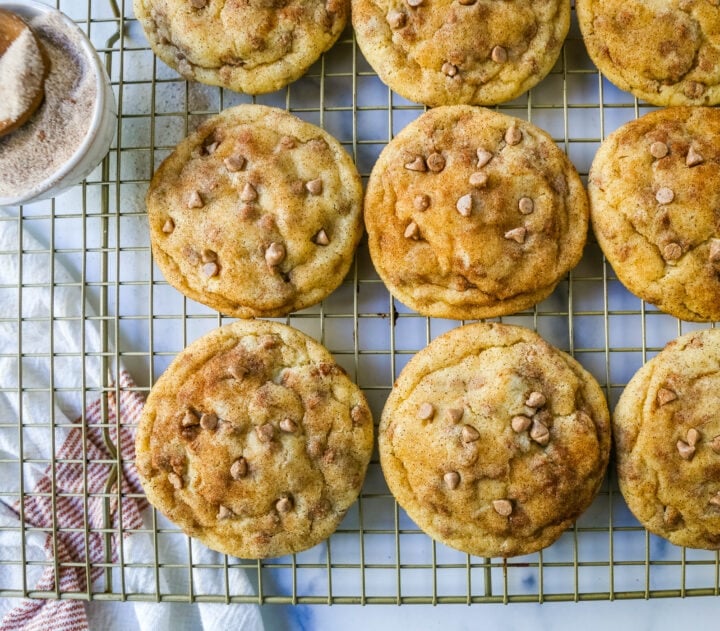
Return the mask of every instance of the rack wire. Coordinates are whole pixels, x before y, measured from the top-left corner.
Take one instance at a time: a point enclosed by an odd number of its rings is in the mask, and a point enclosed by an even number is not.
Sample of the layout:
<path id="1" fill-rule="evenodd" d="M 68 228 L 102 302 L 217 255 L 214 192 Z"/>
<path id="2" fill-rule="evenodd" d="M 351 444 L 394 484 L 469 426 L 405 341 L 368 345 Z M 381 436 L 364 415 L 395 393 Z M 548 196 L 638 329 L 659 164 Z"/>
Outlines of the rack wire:
<path id="1" fill-rule="evenodd" d="M 540 553 L 506 560 L 472 557 L 434 542 L 412 523 L 389 494 L 375 453 L 360 498 L 330 540 L 291 557 L 254 561 L 209 555 L 154 512 L 139 528 L 127 529 L 110 515 L 112 508 L 143 496 L 123 491 L 115 481 L 128 462 L 113 440 L 121 425 L 109 410 L 125 391 L 146 393 L 174 356 L 191 341 L 227 320 L 180 295 L 166 283 L 151 261 L 142 199 L 153 170 L 180 140 L 208 116 L 237 103 L 256 102 L 282 107 L 328 130 L 341 141 L 366 179 L 383 145 L 424 109 L 389 92 L 361 56 L 351 30 L 302 79 L 278 93 L 255 98 L 184 81 L 153 56 L 132 13 L 131 1 L 55 2 L 86 31 L 104 59 L 116 93 L 119 112 L 115 144 L 99 168 L 83 184 L 52 200 L 14 209 L 0 217 L 0 233 L 14 230 L 15 242 L 0 251 L 1 260 L 17 259 L 17 281 L 0 285 L 1 332 L 17 336 L 17 351 L 0 357 L 15 362 L 16 373 L 0 386 L 0 394 L 15 402 L 16 415 L 0 417 L 0 432 L 17 435 L 20 456 L 0 455 L 0 465 L 17 473 L 1 484 L 0 499 L 18 510 L 19 524 L 0 523 L 0 536 L 16 536 L 18 553 L 0 560 L 0 596 L 97 600 L 357 604 L 533 602 L 719 595 L 720 589 L 719 553 L 678 548 L 646 532 L 632 516 L 619 494 L 612 468 L 595 503 L 559 541 Z M 544 303 L 501 321 L 526 325 L 577 358 L 603 385 L 612 409 L 631 374 L 673 338 L 700 326 L 673 319 L 638 300 L 622 287 L 591 236 L 582 262 Z M 282 320 L 322 341 L 365 391 L 377 420 L 395 378 L 411 356 L 441 333 L 462 323 L 421 317 L 393 299 L 375 273 L 363 241 L 347 280 L 320 305 Z M 596 149 L 608 132 L 651 109 L 606 82 L 587 57 L 573 14 L 573 24 L 558 63 L 546 79 L 526 95 L 497 109 L 529 120 L 548 131 L 585 178 Z M 58 467 L 71 462 L 83 467 L 84 484 L 76 494 L 86 503 L 99 497 L 105 505 L 105 524 L 97 529 L 86 519 L 79 531 L 88 550 L 91 538 L 101 536 L 103 552 L 81 561 L 63 561 L 58 553 L 58 536 L 70 532 L 54 519 L 50 528 L 25 525 L 22 499 L 43 495 L 27 484 L 27 466 L 47 467 L 51 481 L 50 497 L 55 507 Z M 57 456 L 57 426 L 89 432 L 83 402 L 100 399 L 103 435 L 109 457 L 92 461 L 83 442 L 83 458 L 71 461 Z M 22 447 L 30 431 L 46 431 L 50 448 L 48 458 L 26 458 Z M 87 468 L 94 463 L 107 465 L 108 478 L 102 493 L 88 493 Z M 30 360 L 45 361 L 51 375 L 47 384 L 27 383 L 23 366 Z M 65 423 L 53 399 L 81 400 L 76 422 Z M 47 419 L 29 419 L 22 413 L 33 396 L 47 398 Z M 35 256 L 47 259 L 46 277 L 26 279 L 23 264 Z M 31 536 L 48 537 L 51 555 L 39 559 L 26 552 Z M 62 571 L 77 568 L 87 579 L 77 591 L 61 588 Z M 73 326 L 80 343 L 66 351 L 54 331 L 59 325 Z M 53 567 L 56 589 L 46 592 L 35 588 L 38 572 Z M 27 308 L 41 292 L 50 296 L 47 313 L 27 315 Z M 59 311 L 54 297 L 64 291 L 75 296 L 77 311 Z M 252 595 L 235 591 L 233 577 L 244 572 L 256 589 Z M 68 365 L 80 366 L 79 384 L 63 385 Z M 139 558 L 128 545 L 136 537 L 145 537 L 149 547 Z M 126 368 L 138 385 L 124 387 L 115 377 Z M 46 330 L 44 349 L 27 345 Z M 133 576 L 144 573 L 152 577 L 141 590 Z M 69 269 L 73 279 L 57 279 L 60 267 Z"/>

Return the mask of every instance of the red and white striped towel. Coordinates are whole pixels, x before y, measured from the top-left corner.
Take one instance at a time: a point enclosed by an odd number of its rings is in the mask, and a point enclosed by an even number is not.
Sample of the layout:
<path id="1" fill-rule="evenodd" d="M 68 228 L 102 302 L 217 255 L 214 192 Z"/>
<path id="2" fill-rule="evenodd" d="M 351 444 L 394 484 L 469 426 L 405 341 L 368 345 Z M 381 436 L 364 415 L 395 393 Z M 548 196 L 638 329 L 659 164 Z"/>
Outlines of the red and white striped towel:
<path id="1" fill-rule="evenodd" d="M 105 570 L 99 564 L 118 561 L 118 534 L 111 535 L 109 550 L 103 529 L 118 529 L 121 525 L 124 535 L 142 525 L 141 512 L 146 505 L 144 498 L 128 497 L 128 494 L 143 494 L 135 468 L 129 461 L 134 460 L 134 427 L 138 420 L 144 403 L 143 397 L 132 389 L 135 385 L 128 372 L 122 372 L 119 381 L 119 398 L 112 392 L 108 393 L 107 418 L 103 418 L 101 402 L 97 400 L 87 407 L 85 417 L 85 432 L 79 427 L 73 428 L 56 454 L 54 485 L 50 466 L 23 502 L 25 525 L 39 528 L 55 528 L 56 534 L 48 533 L 45 543 L 48 564 L 34 590 L 85 593 Z M 79 631 L 89 629 L 83 600 L 34 599 L 25 601 L 6 615 L 0 624 L 0 631 Z M 108 503 L 106 487 L 118 458 L 109 452 L 103 438 L 103 425 L 108 426 L 107 430 L 119 453 L 121 468 L 110 490 L 111 496 Z M 109 522 L 104 516 L 109 503 Z M 77 566 L 63 565 L 69 563 L 82 563 Z M 91 586 L 87 580 L 88 568 Z M 120 483 L 120 496 L 116 493 Z M 20 514 L 18 505 L 14 508 Z"/>

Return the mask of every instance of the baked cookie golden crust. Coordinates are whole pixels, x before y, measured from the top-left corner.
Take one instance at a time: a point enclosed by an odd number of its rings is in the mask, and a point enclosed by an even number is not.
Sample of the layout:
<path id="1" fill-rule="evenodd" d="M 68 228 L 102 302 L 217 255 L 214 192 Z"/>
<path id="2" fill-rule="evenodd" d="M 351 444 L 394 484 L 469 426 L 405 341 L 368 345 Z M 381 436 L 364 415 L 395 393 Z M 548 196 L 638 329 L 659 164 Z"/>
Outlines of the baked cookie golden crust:
<path id="1" fill-rule="evenodd" d="M 310 548 L 331 535 L 360 491 L 372 450 L 373 426 L 371 414 L 361 390 L 353 384 L 324 347 L 297 330 L 274 322 L 240 321 L 214 330 L 181 352 L 154 386 L 145 406 L 136 437 L 137 468 L 149 501 L 188 534 L 217 551 L 244 558 L 264 558 L 284 555 Z"/>
<path id="2" fill-rule="evenodd" d="M 468 106 L 448 106 L 431 109 L 408 126 L 385 147 L 372 171 L 367 187 L 364 210 L 371 257 L 379 274 L 394 296 L 423 315 L 460 319 L 479 319 L 513 313 L 529 307 L 547 297 L 564 275 L 580 261 L 587 234 L 589 202 L 576 169 L 545 132 L 526 122 L 489 110 Z"/>
<path id="3" fill-rule="evenodd" d="M 720 418 L 718 414 L 718 393 L 720 389 L 720 330 L 714 329 L 687 334 L 668 344 L 665 349 L 637 372 L 623 392 L 613 415 L 613 425 L 619 485 L 630 510 L 647 529 L 677 545 L 708 549 L 720 549 Z"/>
<path id="4" fill-rule="evenodd" d="M 685 320 L 712 321 L 720 319 L 720 158 L 720 111 L 710 108 L 679 107 L 652 112 L 619 128 L 603 142 L 593 161 L 588 183 L 593 228 L 602 249 L 620 280 L 631 292 L 665 312 Z"/>
<path id="5" fill-rule="evenodd" d="M 660 0 L 656 3 L 642 0 L 576 0 L 576 9 L 580 26 L 587 49 L 593 61 L 603 74 L 615 85 L 641 99 L 658 106 L 685 105 L 710 105 L 720 103 L 720 2 L 716 0 Z"/>
<path id="6" fill-rule="evenodd" d="M 335 43 L 347 24 L 350 7 L 350 0 L 133 0 L 135 15 L 141 24 L 155 54 L 163 61 L 187 79 L 251 94 L 259 94 L 277 90 L 302 76 L 317 59 Z"/>
<path id="7" fill-rule="evenodd" d="M 511 100 L 533 87 L 549 73 L 558 58 L 570 24 L 570 0 L 506 0 L 500 3 L 489 0 L 352 0 L 352 20 L 358 43 L 364 55 L 384 83 L 406 99 L 432 106 L 456 104 L 491 105 Z"/>
<path id="8" fill-rule="evenodd" d="M 256 105 L 242 105 L 226 110 L 202 124 L 197 131 L 181 142 L 154 174 L 146 199 L 153 256 L 168 282 L 184 294 L 223 313 L 237 317 L 275 317 L 316 304 L 332 292 L 346 276 L 362 233 L 362 185 L 354 163 L 339 143 L 326 132 L 279 109 Z"/>
<path id="9" fill-rule="evenodd" d="M 507 557 L 532 553 L 553 543 L 591 503 L 603 479 L 610 450 L 610 417 L 604 397 L 596 381 L 574 359 L 551 346 L 535 333 L 522 327 L 479 323 L 460 327 L 438 337 L 405 366 L 386 404 L 379 429 L 379 448 L 382 467 L 388 484 L 398 502 L 421 529 L 440 542 L 471 554 L 487 557 Z"/>

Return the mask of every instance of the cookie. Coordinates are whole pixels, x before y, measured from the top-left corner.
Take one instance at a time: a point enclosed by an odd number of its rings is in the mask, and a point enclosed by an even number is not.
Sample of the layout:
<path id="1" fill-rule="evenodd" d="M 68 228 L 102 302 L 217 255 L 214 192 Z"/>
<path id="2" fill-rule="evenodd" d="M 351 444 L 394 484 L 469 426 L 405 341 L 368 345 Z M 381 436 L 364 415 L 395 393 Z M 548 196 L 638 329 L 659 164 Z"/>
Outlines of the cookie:
<path id="1" fill-rule="evenodd" d="M 658 106 L 685 105 L 708 105 L 720 103 L 720 2 L 716 0 L 661 0 L 657 2 L 647 2 L 643 0 L 577 0 L 575 4 L 580 27 L 589 54 L 596 66 L 613 84 L 641 99 Z"/>
<path id="2" fill-rule="evenodd" d="M 574 359 L 553 347 L 532 331 L 518 326 L 478 323 L 456 328 L 436 339 L 412 359 L 403 370 L 385 406 L 379 430 L 379 449 L 383 472 L 392 493 L 416 524 L 431 537 L 461 551 L 484 557 L 507 557 L 532 553 L 553 543 L 591 503 L 604 477 L 610 450 L 610 418 L 603 393 L 595 380 Z"/>
<path id="3" fill-rule="evenodd" d="M 406 99 L 432 106 L 458 104 L 489 105 L 512 100 L 537 84 L 549 73 L 558 58 L 570 24 L 570 0 L 507 0 L 500 2 L 483 0 L 352 0 L 352 21 L 361 51 L 383 82 Z"/>
<path id="4" fill-rule="evenodd" d="M 620 280 L 631 292 L 662 310 L 679 318 L 694 321 L 712 321 L 720 319 L 720 171 L 720 111 L 709 108 L 680 107 L 652 112 L 619 128 L 603 142 L 593 161 L 588 184 L 593 228 L 602 249 Z"/>
<path id="5" fill-rule="evenodd" d="M 717 412 L 720 387 L 720 330 L 714 329 L 687 334 L 668 344 L 663 351 L 644 365 L 633 377 L 622 394 L 613 415 L 613 427 L 619 486 L 629 507 L 638 520 L 650 531 L 678 545 L 708 549 L 720 549 L 720 419 Z"/>
<path id="6" fill-rule="evenodd" d="M 256 105 L 242 105 L 226 110 L 202 124 L 197 131 L 181 142 L 154 174 L 146 199 L 153 255 L 168 282 L 184 294 L 223 313 L 237 317 L 275 317 L 316 304 L 332 292 L 346 276 L 362 233 L 362 185 L 354 163 L 339 143 L 326 132 L 279 109 Z"/>
<path id="7" fill-rule="evenodd" d="M 588 206 L 586 193 L 574 167 L 545 132 L 526 122 L 489 110 L 467 106 L 444 106 L 429 111 L 410 124 L 386 146 L 373 169 L 367 187 L 364 210 L 371 256 L 377 271 L 394 296 L 423 315 L 460 319 L 479 319 L 513 313 L 529 307 L 549 296 L 563 276 L 579 262 L 587 236 Z"/>
<path id="8" fill-rule="evenodd" d="M 153 387 L 143 411 L 136 438 L 136 465 L 149 501 L 175 524 L 214 550 L 242 558 L 276 557 L 310 548 L 330 536 L 360 492 L 372 449 L 374 424 L 364 396 L 324 347 L 295 329 L 274 322 L 240 321 L 214 330 L 181 352 Z"/>
<path id="9" fill-rule="evenodd" d="M 316 60 L 335 43 L 348 23 L 350 0 L 247 0 L 243 2 L 218 0 L 133 0 L 134 11 L 155 54 L 163 61 L 187 79 L 251 94 L 260 94 L 280 89 L 303 75 Z"/>

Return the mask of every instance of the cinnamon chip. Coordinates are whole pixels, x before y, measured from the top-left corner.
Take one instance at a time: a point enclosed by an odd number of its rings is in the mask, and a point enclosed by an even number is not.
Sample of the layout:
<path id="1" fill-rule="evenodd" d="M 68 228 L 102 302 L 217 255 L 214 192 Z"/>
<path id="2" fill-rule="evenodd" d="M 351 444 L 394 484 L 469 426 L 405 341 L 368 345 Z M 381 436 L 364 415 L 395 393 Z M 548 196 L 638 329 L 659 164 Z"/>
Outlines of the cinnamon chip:
<path id="1" fill-rule="evenodd" d="M 530 427 L 532 423 L 532 419 L 526 416 L 522 415 L 515 415 L 511 420 L 511 426 L 513 430 L 517 433 L 521 433 L 525 431 Z"/>
<path id="2" fill-rule="evenodd" d="M 285 247 L 281 244 L 276 242 L 272 242 L 265 252 L 265 259 L 268 265 L 271 267 L 278 265 L 285 259 L 286 253 Z"/>
<path id="3" fill-rule="evenodd" d="M 676 393 L 666 388 L 659 388 L 657 395 L 657 401 L 660 406 L 663 406 L 677 399 L 678 398 Z"/>
<path id="4" fill-rule="evenodd" d="M 213 262 L 217 260 L 217 253 L 210 249 L 204 249 L 201 255 L 201 260 L 206 263 L 209 262 Z"/>
<path id="5" fill-rule="evenodd" d="M 483 148 L 478 148 L 477 153 L 478 161 L 476 167 L 481 168 L 488 164 L 493 157 L 493 154 Z"/>
<path id="6" fill-rule="evenodd" d="M 464 217 L 470 217 L 472 210 L 472 194 L 466 194 L 458 199 L 456 206 L 457 211 Z"/>
<path id="7" fill-rule="evenodd" d="M 471 174 L 469 178 L 469 184 L 477 188 L 482 188 L 486 186 L 488 181 L 488 177 L 486 173 L 482 172 L 476 172 Z"/>
<path id="8" fill-rule="evenodd" d="M 541 392 L 533 391 L 528 397 L 525 403 L 528 407 L 535 408 L 544 406 L 546 402 L 546 398 Z"/>
<path id="9" fill-rule="evenodd" d="M 417 195 L 414 199 L 413 204 L 415 208 L 420 211 L 425 211 L 430 205 L 430 199 L 428 195 L 423 194 Z"/>
<path id="10" fill-rule="evenodd" d="M 664 246 L 663 251 L 663 255 L 666 260 L 673 261 L 680 259 L 683 253 L 682 248 L 678 243 L 671 242 Z"/>
<path id="11" fill-rule="evenodd" d="M 499 63 L 505 63 L 508 59 L 508 54 L 506 49 L 501 46 L 495 46 L 491 52 L 491 58 L 494 62 Z"/>
<path id="12" fill-rule="evenodd" d="M 419 228 L 415 221 L 411 221 L 407 226 L 404 232 L 404 237 L 408 239 L 417 239 L 419 236 Z"/>
<path id="13" fill-rule="evenodd" d="M 273 425 L 269 423 L 266 423 L 255 428 L 256 434 L 258 438 L 261 442 L 269 442 L 273 439 L 274 435 L 274 429 Z"/>
<path id="14" fill-rule="evenodd" d="M 682 440 L 678 440 L 676 444 L 679 453 L 681 457 L 685 460 L 690 461 L 694 457 L 696 449 L 695 446 L 689 444 Z"/>
<path id="15" fill-rule="evenodd" d="M 327 246 L 330 242 L 330 241 L 326 232 L 323 228 L 314 236 L 314 243 L 318 245 Z"/>
<path id="16" fill-rule="evenodd" d="M 434 172 L 440 172 L 444 169 L 446 162 L 444 157 L 439 153 L 436 152 L 429 155 L 427 159 L 427 165 L 430 170 Z"/>
<path id="17" fill-rule="evenodd" d="M 549 429 L 543 424 L 536 420 L 533 420 L 532 427 L 530 431 L 530 436 L 532 440 L 543 446 L 548 444 L 550 437 Z"/>
<path id="18" fill-rule="evenodd" d="M 205 205 L 199 192 L 199 191 L 195 190 L 190 193 L 188 198 L 187 205 L 189 209 L 201 208 Z"/>
<path id="19" fill-rule="evenodd" d="M 169 483 L 177 490 L 183 489 L 183 480 L 178 474 L 174 472 L 170 472 L 167 477 Z"/>
<path id="20" fill-rule="evenodd" d="M 216 414 L 212 413 L 203 413 L 200 420 L 200 425 L 203 429 L 208 430 L 216 430 L 218 423 L 218 418 Z"/>
<path id="21" fill-rule="evenodd" d="M 239 480 L 246 476 L 248 471 L 248 465 L 246 460 L 244 457 L 240 457 L 233 463 L 230 469 L 230 474 L 233 479 Z"/>
<path id="22" fill-rule="evenodd" d="M 658 159 L 665 157 L 669 151 L 668 147 L 665 143 L 657 141 L 659 142 L 653 142 L 650 147 L 650 152 L 652 156 Z"/>
<path id="23" fill-rule="evenodd" d="M 456 76 L 458 72 L 458 67 L 450 62 L 444 62 L 440 70 L 446 75 L 450 77 Z"/>
<path id="24" fill-rule="evenodd" d="M 508 231 L 504 234 L 504 238 L 509 240 L 513 240 L 522 245 L 525 241 L 527 233 L 527 229 L 524 227 L 518 227 Z"/>
<path id="25" fill-rule="evenodd" d="M 199 420 L 196 414 L 191 410 L 187 410 L 183 418 L 182 423 L 182 427 L 190 427 L 199 425 Z"/>
<path id="26" fill-rule="evenodd" d="M 691 146 L 688 152 L 686 159 L 686 166 L 691 167 L 704 163 L 704 158 Z"/>
<path id="27" fill-rule="evenodd" d="M 311 180 L 306 183 L 305 186 L 309 193 L 313 195 L 318 195 L 322 193 L 323 189 L 323 182 L 321 178 L 316 178 L 318 179 Z"/>
<path id="28" fill-rule="evenodd" d="M 405 164 L 404 167 L 409 170 L 419 172 L 423 172 L 427 171 L 426 166 L 424 159 L 420 156 L 416 156 L 413 160 Z"/>
<path id="29" fill-rule="evenodd" d="M 710 241 L 709 254 L 709 258 L 710 262 L 715 263 L 720 262 L 720 239 L 711 239 Z"/>
<path id="30" fill-rule="evenodd" d="M 244 167 L 246 163 L 246 159 L 242 155 L 238 154 L 234 154 L 224 159 L 224 164 L 229 172 L 237 172 L 241 171 Z"/>
<path id="31" fill-rule="evenodd" d="M 492 504 L 495 511 L 500 515 L 506 517 L 512 513 L 513 509 L 512 503 L 506 499 L 500 499 L 496 500 L 493 500 Z"/>
<path id="32" fill-rule="evenodd" d="M 532 199 L 528 197 L 522 197 L 518 203 L 518 208 L 521 213 L 526 215 L 531 214 L 534 210 L 534 203 Z"/>
<path id="33" fill-rule="evenodd" d="M 716 435 L 709 444 L 709 445 L 713 452 L 717 453 L 715 454 L 720 454 L 720 435 Z"/>
<path id="34" fill-rule="evenodd" d="M 282 431 L 288 433 L 293 433 L 297 431 L 297 425 L 291 418 L 285 418 L 280 421 L 279 426 Z"/>
<path id="35" fill-rule="evenodd" d="M 242 191 L 240 195 L 240 200 L 244 202 L 251 202 L 257 200 L 258 194 L 254 186 L 248 182 L 246 182 Z"/>
<path id="36" fill-rule="evenodd" d="M 211 278 L 215 276 L 219 273 L 219 268 L 216 262 L 207 262 L 202 267 L 202 274 L 208 278 Z"/>
<path id="37" fill-rule="evenodd" d="M 433 405 L 428 402 L 424 402 L 418 409 L 417 415 L 419 419 L 424 420 L 428 420 L 433 418 L 435 413 L 435 409 Z"/>
<path id="38" fill-rule="evenodd" d="M 406 23 L 406 14 L 396 10 L 390 10 L 387 15 L 387 20 L 392 29 L 397 29 L 402 28 Z"/>
<path id="39" fill-rule="evenodd" d="M 663 187 L 657 190 L 655 197 L 659 204 L 665 205 L 671 203 L 674 199 L 674 193 L 669 187 Z"/>
<path id="40" fill-rule="evenodd" d="M 443 478 L 447 487 L 451 490 L 455 489 L 459 486 L 460 480 L 460 476 L 458 472 L 452 471 L 444 474 Z"/>
<path id="41" fill-rule="evenodd" d="M 508 128 L 504 136 L 505 140 L 508 145 L 515 145 L 519 144 L 522 139 L 523 135 L 520 129 L 515 125 Z"/>

